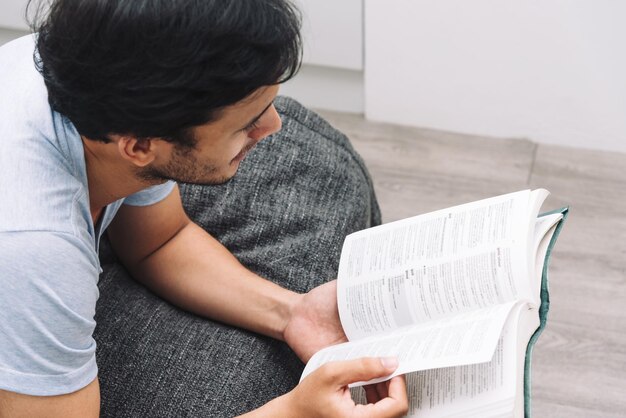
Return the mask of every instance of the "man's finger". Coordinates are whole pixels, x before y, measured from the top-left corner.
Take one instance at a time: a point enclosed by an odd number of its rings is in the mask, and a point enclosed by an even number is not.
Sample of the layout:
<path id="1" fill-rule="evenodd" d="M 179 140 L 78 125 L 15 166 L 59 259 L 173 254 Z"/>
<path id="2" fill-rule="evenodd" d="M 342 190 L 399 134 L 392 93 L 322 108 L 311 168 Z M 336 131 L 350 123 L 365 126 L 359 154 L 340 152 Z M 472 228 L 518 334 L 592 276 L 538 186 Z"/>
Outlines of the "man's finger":
<path id="1" fill-rule="evenodd" d="M 372 415 L 380 417 L 396 417 L 402 415 L 406 415 L 408 411 L 408 400 L 404 376 L 396 376 L 389 381 L 388 396 L 384 398 L 372 405 L 367 405 L 372 407 Z"/>
<path id="2" fill-rule="evenodd" d="M 389 396 L 385 397 L 374 403 L 370 403 L 367 405 L 361 405 L 357 412 L 352 416 L 362 418 L 370 417 L 389 418 L 393 418 L 406 415 L 408 411 L 408 399 L 406 391 L 406 386 L 404 376 L 396 376 L 389 381 Z"/>
<path id="3" fill-rule="evenodd" d="M 398 400 L 406 400 L 408 405 L 406 384 L 405 375 L 396 376 L 391 379 L 388 383 L 388 387 L 387 391 L 388 393 L 388 397 Z"/>
<path id="4" fill-rule="evenodd" d="M 379 401 L 381 399 L 375 386 L 376 385 L 365 385 L 364 388 L 366 394 L 366 398 L 368 403 L 375 403 Z"/>
<path id="5" fill-rule="evenodd" d="M 376 390 L 380 399 L 382 399 L 388 396 L 388 390 L 387 388 L 388 382 L 380 382 L 375 385 Z"/>
<path id="6" fill-rule="evenodd" d="M 329 381 L 340 386 L 344 386 L 354 382 L 365 381 L 377 378 L 389 376 L 398 366 L 398 362 L 396 358 L 378 358 L 368 357 L 353 360 L 330 362 L 322 366 L 323 372 Z"/>

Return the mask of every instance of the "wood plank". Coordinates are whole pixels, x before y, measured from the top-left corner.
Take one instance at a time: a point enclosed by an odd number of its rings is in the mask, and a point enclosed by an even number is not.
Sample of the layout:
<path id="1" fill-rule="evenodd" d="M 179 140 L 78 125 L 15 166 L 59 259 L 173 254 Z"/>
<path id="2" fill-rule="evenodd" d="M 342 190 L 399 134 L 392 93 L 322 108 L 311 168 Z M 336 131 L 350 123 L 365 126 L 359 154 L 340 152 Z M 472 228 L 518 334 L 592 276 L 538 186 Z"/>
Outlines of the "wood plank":
<path id="1" fill-rule="evenodd" d="M 552 193 L 549 203 L 553 205 L 570 205 L 571 213 L 554 254 L 554 260 L 550 267 L 551 283 L 551 309 L 547 330 L 538 342 L 533 365 L 533 386 L 538 416 L 623 416 L 626 409 L 626 336 L 623 331 L 626 327 L 626 205 L 624 194 L 626 188 L 626 155 L 622 154 L 539 145 L 530 181 L 532 187 L 547 187 Z"/>
<path id="2" fill-rule="evenodd" d="M 365 121 L 362 116 L 325 111 L 321 111 L 322 116 L 347 135 L 356 149 L 363 157 L 372 175 L 385 222 L 399 219 L 479 199 L 526 188 L 534 156 L 536 145 L 527 140 L 505 139 L 501 140 Z"/>

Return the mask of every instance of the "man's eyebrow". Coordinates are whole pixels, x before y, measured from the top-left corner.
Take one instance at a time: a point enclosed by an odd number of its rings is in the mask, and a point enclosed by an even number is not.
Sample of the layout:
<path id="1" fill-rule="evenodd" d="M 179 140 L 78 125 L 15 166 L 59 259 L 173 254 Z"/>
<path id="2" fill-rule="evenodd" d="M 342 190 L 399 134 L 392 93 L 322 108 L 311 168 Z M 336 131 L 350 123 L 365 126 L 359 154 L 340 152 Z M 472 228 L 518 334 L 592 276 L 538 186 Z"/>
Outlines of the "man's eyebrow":
<path id="1" fill-rule="evenodd" d="M 260 113 L 241 128 L 241 130 L 245 129 L 260 119 L 265 112 L 273 105 L 274 101 L 273 99 L 268 105 L 266 108 L 265 107 L 261 113 Z"/>

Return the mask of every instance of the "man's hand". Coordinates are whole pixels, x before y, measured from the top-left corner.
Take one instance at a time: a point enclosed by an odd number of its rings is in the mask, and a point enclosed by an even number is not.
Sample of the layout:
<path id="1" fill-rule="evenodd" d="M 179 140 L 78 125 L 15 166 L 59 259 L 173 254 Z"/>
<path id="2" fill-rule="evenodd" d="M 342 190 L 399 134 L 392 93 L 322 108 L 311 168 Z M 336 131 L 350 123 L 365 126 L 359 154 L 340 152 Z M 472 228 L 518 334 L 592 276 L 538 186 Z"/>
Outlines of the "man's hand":
<path id="1" fill-rule="evenodd" d="M 397 362 L 390 359 L 368 358 L 361 358 L 353 360 L 327 363 L 309 375 L 291 392 L 285 395 L 289 406 L 287 410 L 292 411 L 293 417 L 351 417 L 355 418 L 376 417 L 400 417 L 406 414 L 408 409 L 408 400 L 404 376 L 397 376 L 388 381 L 379 383 L 367 390 L 368 405 L 356 405 L 351 397 L 348 385 L 353 382 L 369 380 L 391 374 L 397 367 Z M 372 392 L 376 392 L 375 397 Z"/>
<path id="2" fill-rule="evenodd" d="M 375 390 L 377 395 L 371 396 L 368 392 L 368 405 L 357 405 L 351 398 L 350 391 L 348 385 L 353 382 L 369 380 L 375 378 L 387 376 L 396 369 L 397 363 L 392 359 L 362 358 L 353 360 L 327 363 L 307 376 L 297 387 L 290 392 L 270 402 L 264 406 L 243 416 L 249 418 L 281 417 L 288 418 L 294 417 L 327 418 L 351 417 L 356 418 L 391 418 L 400 417 L 406 414 L 408 409 L 408 401 L 404 376 L 397 376 L 388 381 L 377 384 Z"/>
<path id="3" fill-rule="evenodd" d="M 325 347 L 348 341 L 340 323 L 337 305 L 336 288 L 336 279 L 313 289 L 308 293 L 300 296 L 300 300 L 295 304 L 283 333 L 283 338 L 305 364 L 314 353 Z"/>

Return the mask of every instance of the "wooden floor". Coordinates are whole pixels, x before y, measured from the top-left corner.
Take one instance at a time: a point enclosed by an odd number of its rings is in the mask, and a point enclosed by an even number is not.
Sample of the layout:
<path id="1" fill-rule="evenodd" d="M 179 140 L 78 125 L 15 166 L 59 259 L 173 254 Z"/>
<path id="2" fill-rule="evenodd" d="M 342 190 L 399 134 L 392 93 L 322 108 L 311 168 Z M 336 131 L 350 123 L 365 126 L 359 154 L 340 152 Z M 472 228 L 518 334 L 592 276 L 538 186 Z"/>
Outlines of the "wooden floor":
<path id="1" fill-rule="evenodd" d="M 323 111 L 318 112 L 348 136 L 365 160 L 373 177 L 384 220 L 390 221 L 446 207 L 521 189 L 544 187 L 553 193 L 543 208 L 548 209 L 569 205 L 571 212 L 554 252 L 550 268 L 551 308 L 546 329 L 535 348 L 533 363 L 533 416 L 541 418 L 565 417 L 569 418 L 626 417 L 626 154 L 591 151 L 537 144 L 527 140 L 487 138 L 368 122 L 360 116 Z"/>

